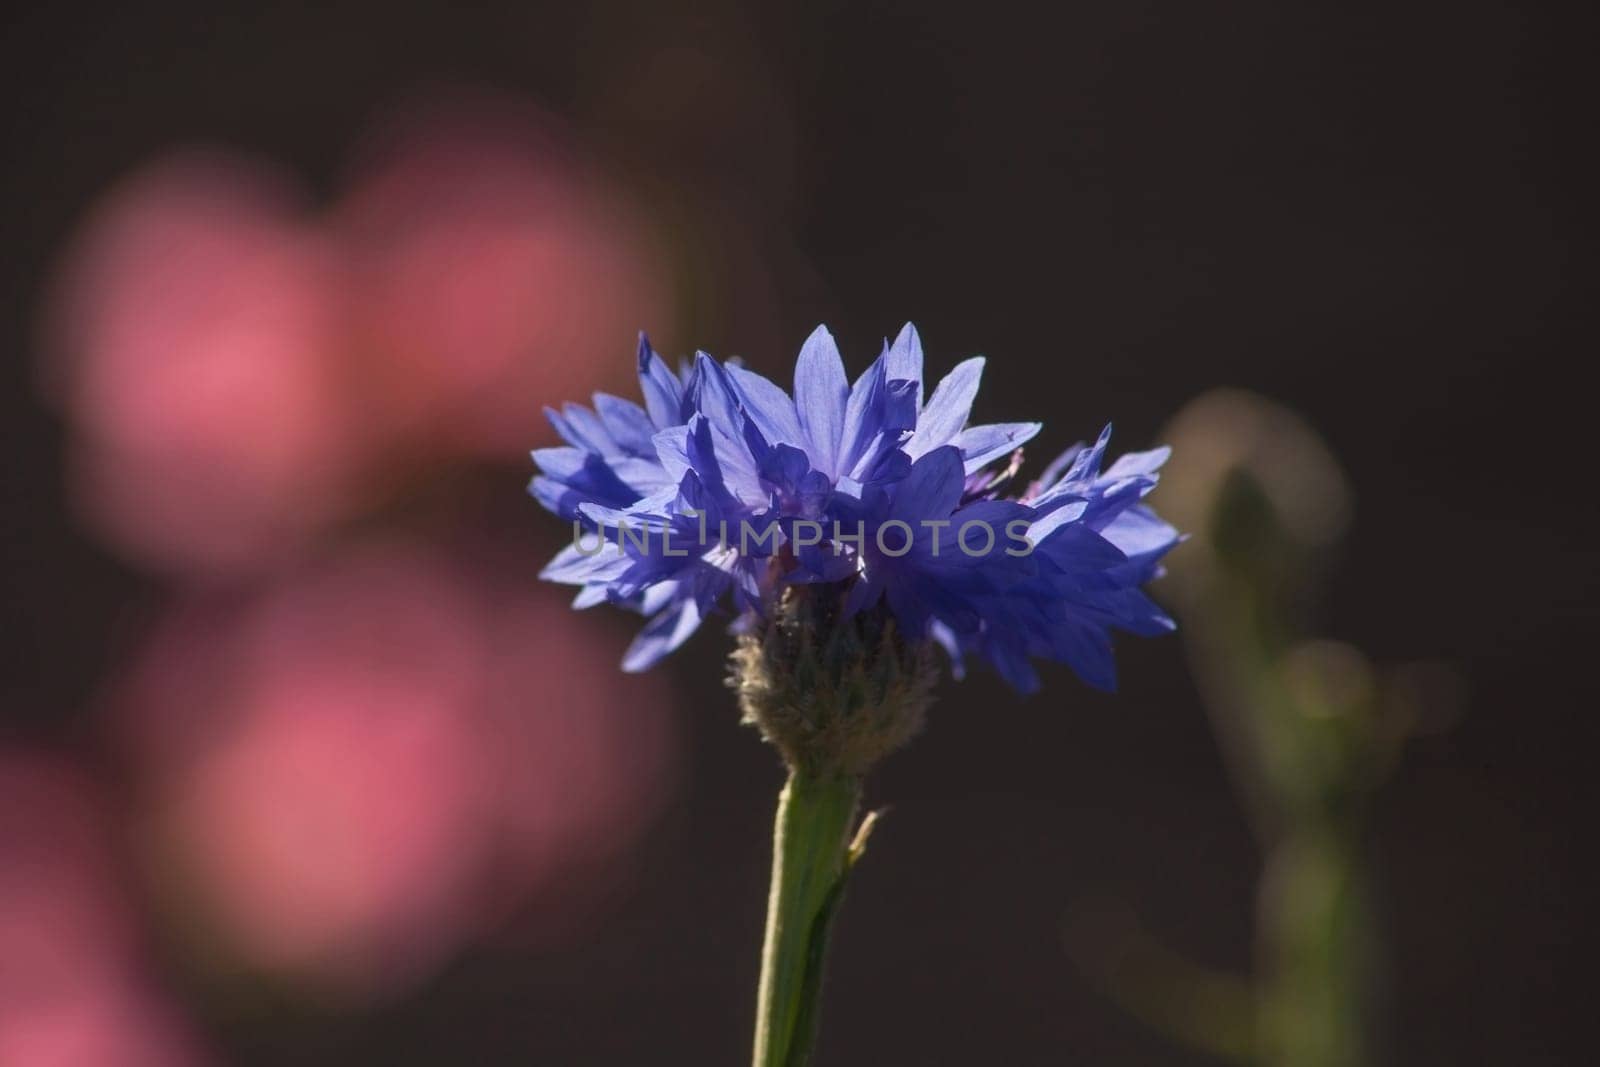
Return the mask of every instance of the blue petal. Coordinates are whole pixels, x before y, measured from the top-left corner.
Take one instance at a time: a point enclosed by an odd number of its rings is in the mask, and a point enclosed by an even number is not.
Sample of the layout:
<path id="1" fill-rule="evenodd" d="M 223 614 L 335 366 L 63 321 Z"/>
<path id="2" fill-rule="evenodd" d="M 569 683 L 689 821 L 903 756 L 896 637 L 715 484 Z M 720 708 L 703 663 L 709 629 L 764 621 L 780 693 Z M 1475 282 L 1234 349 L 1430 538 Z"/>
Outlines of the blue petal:
<path id="1" fill-rule="evenodd" d="M 582 495 L 563 483 L 541 475 L 537 475 L 530 480 L 527 488 L 528 492 L 542 506 L 559 517 L 569 520 L 577 515 L 577 505 L 584 499 Z"/>
<path id="2" fill-rule="evenodd" d="M 1009 523 L 1019 520 L 1030 520 L 1034 515 L 1033 509 L 1016 501 L 997 499 L 974 502 L 956 511 L 952 517 L 953 529 L 958 528 L 961 523 L 975 521 L 984 523 L 994 528 L 997 542 L 1005 541 L 1004 529 Z"/>
<path id="3" fill-rule="evenodd" d="M 1083 499 L 1064 496 L 1058 496 L 1044 505 L 1034 504 L 1041 516 L 1029 527 L 1028 536 L 1036 544 L 1048 537 L 1064 524 L 1081 521 L 1089 505 Z"/>
<path id="4" fill-rule="evenodd" d="M 680 582 L 675 581 L 665 581 L 646 591 L 638 605 L 639 612 L 647 616 L 653 616 L 683 595 Z"/>
<path id="5" fill-rule="evenodd" d="M 1131 587 L 1120 591 L 1105 604 L 1112 616 L 1112 625 L 1139 636 L 1153 637 L 1172 632 L 1176 629 L 1176 623 L 1150 597 L 1137 587 Z"/>
<path id="6" fill-rule="evenodd" d="M 570 432 L 575 436 L 573 443 L 607 457 L 620 454 L 620 449 L 600 418 L 584 406 L 573 403 L 563 404 L 562 412 Z"/>
<path id="7" fill-rule="evenodd" d="M 745 413 L 770 443 L 785 443 L 803 448 L 805 442 L 794 403 L 783 389 L 763 376 L 744 368 L 730 365 L 726 369 L 743 403 Z"/>
<path id="8" fill-rule="evenodd" d="M 625 671 L 635 673 L 649 668 L 683 644 L 699 627 L 704 618 L 695 598 L 685 596 L 674 605 L 657 614 L 643 629 L 631 644 L 624 657 L 621 668 Z"/>
<path id="9" fill-rule="evenodd" d="M 656 455 L 667 476 L 675 485 L 691 468 L 688 445 L 690 431 L 687 425 L 668 427 L 653 435 L 652 442 Z"/>
<path id="10" fill-rule="evenodd" d="M 880 484 L 897 482 L 904 479 L 909 474 L 912 464 L 911 458 L 901 449 L 892 449 L 879 456 L 873 465 L 863 472 L 861 481 L 867 484 Z"/>
<path id="11" fill-rule="evenodd" d="M 1178 543 L 1179 535 L 1176 529 L 1146 507 L 1136 507 L 1124 512 L 1102 530 L 1102 536 L 1131 558 L 1143 558 L 1164 553 Z"/>
<path id="12" fill-rule="evenodd" d="M 921 412 L 916 432 L 906 446 L 906 451 L 914 459 L 950 442 L 965 426 L 978 391 L 985 362 L 984 357 L 974 357 L 961 363 L 942 380 Z"/>
<path id="13" fill-rule="evenodd" d="M 907 380 L 913 383 L 912 393 L 914 397 L 915 411 L 921 411 L 923 404 L 923 354 L 919 336 L 913 325 L 907 322 L 886 353 L 887 377 L 890 381 Z"/>
<path id="14" fill-rule="evenodd" d="M 1112 424 L 1108 423 L 1102 430 L 1095 443 L 1078 455 L 1065 478 L 1069 481 L 1095 477 L 1099 471 L 1113 431 Z"/>
<path id="15" fill-rule="evenodd" d="M 911 583 L 895 582 L 886 585 L 885 598 L 904 637 L 910 641 L 920 641 L 926 636 L 932 617 L 931 610 L 920 593 L 919 587 Z"/>
<path id="16" fill-rule="evenodd" d="M 985 657 L 1006 682 L 1022 695 L 1030 695 L 1038 691 L 1041 679 L 1029 660 L 1026 650 L 1007 642 L 993 642 L 985 648 Z"/>
<path id="17" fill-rule="evenodd" d="M 1156 483 L 1149 475 L 1110 482 L 1103 478 L 1097 479 L 1088 485 L 1086 495 L 1090 506 L 1084 518 L 1085 523 L 1095 530 L 1103 530 L 1128 510 L 1136 506 Z"/>
<path id="18" fill-rule="evenodd" d="M 1037 480 L 1036 485 L 1043 487 L 1053 487 L 1060 481 L 1064 472 L 1069 469 L 1079 454 L 1088 446 L 1083 442 L 1078 442 L 1065 450 L 1048 464 Z"/>
<path id="19" fill-rule="evenodd" d="M 952 675 L 957 680 L 963 680 L 966 674 L 965 665 L 959 642 L 954 633 L 942 623 L 935 621 L 929 625 L 928 636 L 942 647 L 948 656 Z"/>
<path id="20" fill-rule="evenodd" d="M 1104 473 L 1103 477 L 1107 479 L 1117 479 L 1142 475 L 1154 475 L 1171 456 L 1171 447 L 1163 446 L 1144 452 L 1128 453 L 1118 458 Z"/>
<path id="21" fill-rule="evenodd" d="M 780 493 L 790 497 L 798 496 L 802 482 L 811 471 L 807 455 L 798 448 L 781 444 L 768 451 L 758 471 L 762 479 Z"/>
<path id="22" fill-rule="evenodd" d="M 548 477 L 560 479 L 570 478 L 582 472 L 586 464 L 599 459 L 592 454 L 576 447 L 568 446 L 557 446 L 532 450 L 530 456 L 540 471 Z"/>
<path id="23" fill-rule="evenodd" d="M 1086 625 L 1069 625 L 1058 628 L 1052 635 L 1052 653 L 1055 658 L 1071 667 L 1082 680 L 1091 686 L 1106 692 L 1116 692 L 1116 675 L 1114 659 L 1109 637 L 1104 629 Z"/>
<path id="24" fill-rule="evenodd" d="M 883 429 L 884 392 L 886 388 L 885 359 L 881 355 L 858 379 L 850 391 L 846 406 L 834 474 L 849 473 Z"/>
<path id="25" fill-rule="evenodd" d="M 593 397 L 596 410 L 610 435 L 623 450 L 634 456 L 650 456 L 654 454 L 651 438 L 656 430 L 645 411 L 635 403 L 603 392 L 596 392 Z"/>
<path id="26" fill-rule="evenodd" d="M 1010 453 L 1036 435 L 1042 427 L 1041 423 L 1033 422 L 983 425 L 967 428 L 956 435 L 952 443 L 962 450 L 967 472 L 972 473 L 994 460 Z"/>
<path id="27" fill-rule="evenodd" d="M 687 449 L 689 462 L 693 471 L 698 477 L 698 482 L 710 491 L 712 500 L 722 509 L 736 503 L 727 487 L 722 464 L 715 442 L 715 431 L 711 422 L 706 416 L 697 414 L 690 419 Z"/>
<path id="28" fill-rule="evenodd" d="M 897 431 L 913 431 L 918 423 L 922 384 L 920 379 L 898 379 L 891 376 L 886 384 L 886 390 L 883 406 L 883 422 L 885 429 Z"/>
<path id="29" fill-rule="evenodd" d="M 916 461 L 905 479 L 898 484 L 889 517 L 911 522 L 915 529 L 917 521 L 925 517 L 946 518 L 954 511 L 960 500 L 964 488 L 965 476 L 961 455 L 958 449 L 948 446 L 934 450 Z"/>
<path id="30" fill-rule="evenodd" d="M 605 540 L 600 550 L 591 554 L 580 553 L 575 545 L 570 545 L 560 551 L 540 573 L 540 578 L 562 584 L 580 584 L 597 581 L 605 581 L 621 572 L 628 564 L 627 558 L 611 540 Z M 591 546 L 593 534 L 585 538 L 585 547 Z"/>
<path id="31" fill-rule="evenodd" d="M 819 515 L 832 494 L 832 483 L 821 471 L 812 470 L 805 473 L 796 486 L 796 496 L 801 514 L 805 516 Z"/>
<path id="32" fill-rule="evenodd" d="M 707 416 L 696 414 L 690 418 L 687 450 L 690 466 L 698 473 L 722 508 L 735 508 L 739 506 L 760 507 L 767 503 L 768 493 L 763 488 L 749 449 L 741 441 L 737 443 L 729 437 Z"/>
<path id="33" fill-rule="evenodd" d="M 577 506 L 578 514 L 608 532 L 616 531 L 624 525 L 632 531 L 645 531 L 654 534 L 665 528 L 667 521 L 665 517 L 648 511 L 612 508 L 590 501 L 584 501 Z M 622 542 L 625 549 L 628 543 Z"/>
<path id="34" fill-rule="evenodd" d="M 715 427 L 729 437 L 738 438 L 741 434 L 742 420 L 733 387 L 721 366 L 711 356 L 697 351 L 690 383 L 685 394 L 685 422 L 693 411 L 709 418 Z"/>
<path id="35" fill-rule="evenodd" d="M 1082 576 L 1103 571 L 1126 561 L 1126 556 L 1102 536 L 1081 523 L 1069 523 L 1038 539 L 1035 551 L 1043 555 L 1075 576 Z"/>
<path id="36" fill-rule="evenodd" d="M 816 467 L 831 476 L 838 474 L 838 454 L 850 389 L 841 358 L 834 340 L 825 327 L 819 326 L 803 345 L 797 361 L 794 392 L 799 422 L 810 444 L 809 452 Z"/>
<path id="37" fill-rule="evenodd" d="M 642 331 L 639 336 L 638 355 L 638 374 L 647 412 L 656 429 L 664 429 L 682 423 L 683 392 L 679 379 L 653 350 L 646 335 Z"/>
<path id="38" fill-rule="evenodd" d="M 626 506 L 639 498 L 640 494 L 625 483 L 606 461 L 599 456 L 574 447 L 555 447 L 535 450 L 532 457 L 545 478 L 564 485 L 566 489 L 585 498 L 600 500 L 614 506 Z M 571 511 L 564 508 L 557 512 L 565 518 L 572 518 Z M 547 507 L 546 497 L 535 493 Z"/>

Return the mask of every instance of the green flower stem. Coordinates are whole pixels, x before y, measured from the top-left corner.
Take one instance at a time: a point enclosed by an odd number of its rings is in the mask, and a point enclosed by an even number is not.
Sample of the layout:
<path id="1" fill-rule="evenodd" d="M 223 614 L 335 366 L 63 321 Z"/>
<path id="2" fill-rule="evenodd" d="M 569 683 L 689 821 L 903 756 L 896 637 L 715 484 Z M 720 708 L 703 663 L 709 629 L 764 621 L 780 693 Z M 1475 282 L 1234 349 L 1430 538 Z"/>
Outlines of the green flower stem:
<path id="1" fill-rule="evenodd" d="M 842 893 L 845 877 L 862 845 L 851 845 L 851 833 L 861 794 L 859 778 L 792 771 L 780 795 L 774 830 L 774 856 L 758 998 L 753 1067 L 805 1067 L 816 1031 L 823 963 L 832 916 Z"/>
<path id="2" fill-rule="evenodd" d="M 1365 899 L 1360 844 L 1354 829 L 1329 820 L 1329 825 L 1296 827 L 1273 849 L 1262 886 L 1258 922 L 1266 971 L 1261 993 L 1261 1062 L 1286 1067 L 1359 1067 L 1369 1061 L 1366 998 L 1372 975 L 1376 936 Z"/>

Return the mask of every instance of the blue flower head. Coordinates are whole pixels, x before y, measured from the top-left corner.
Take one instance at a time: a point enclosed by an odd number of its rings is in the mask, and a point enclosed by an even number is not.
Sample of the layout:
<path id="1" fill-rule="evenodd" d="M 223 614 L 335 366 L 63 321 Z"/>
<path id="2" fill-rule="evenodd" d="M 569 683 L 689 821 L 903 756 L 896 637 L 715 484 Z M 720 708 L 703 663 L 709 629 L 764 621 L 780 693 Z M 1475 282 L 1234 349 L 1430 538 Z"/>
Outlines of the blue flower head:
<path id="1" fill-rule="evenodd" d="M 542 505 L 573 524 L 574 541 L 545 568 L 544 578 L 578 587 L 575 607 L 610 603 L 641 613 L 648 620 L 624 658 L 626 670 L 646 669 L 684 643 L 709 615 L 731 604 L 734 630 L 747 636 L 770 630 L 800 603 L 809 628 L 874 635 L 920 655 L 931 646 L 944 649 L 958 678 L 972 657 L 989 664 L 1021 692 L 1038 688 L 1035 660 L 1062 661 L 1093 687 L 1115 687 L 1110 632 L 1157 634 L 1174 624 L 1142 591 L 1179 535 L 1145 504 L 1168 450 L 1128 454 L 1106 466 L 1109 426 L 1094 444 L 1072 447 L 1012 497 L 1024 443 L 1040 431 L 1039 423 L 968 424 L 985 361 L 967 359 L 925 396 L 920 338 L 909 323 L 852 384 L 829 331 L 819 326 L 799 351 L 792 393 L 754 371 L 701 354 L 674 372 L 640 335 L 638 369 L 643 405 L 600 392 L 592 410 L 572 403 L 546 413 L 565 445 L 537 450 L 531 492 Z"/>

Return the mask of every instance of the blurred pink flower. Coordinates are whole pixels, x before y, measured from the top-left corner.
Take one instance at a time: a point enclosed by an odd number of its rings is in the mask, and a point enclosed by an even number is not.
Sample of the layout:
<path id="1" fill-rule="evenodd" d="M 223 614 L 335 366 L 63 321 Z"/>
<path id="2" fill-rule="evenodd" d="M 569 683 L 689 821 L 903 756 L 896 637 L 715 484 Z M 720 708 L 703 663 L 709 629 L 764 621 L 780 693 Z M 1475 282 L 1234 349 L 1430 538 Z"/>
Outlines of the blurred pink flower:
<path id="1" fill-rule="evenodd" d="M 50 346 L 60 361 L 47 367 L 48 383 L 67 407 L 78 433 L 73 442 L 74 494 L 92 526 L 134 557 L 159 567 L 231 568 L 284 548 L 339 510 L 361 451 L 362 421 L 352 418 L 338 377 L 340 310 L 328 296 L 340 287 L 338 263 L 327 241 L 303 221 L 293 187 L 263 166 L 217 156 L 181 155 L 147 167 L 107 194 L 75 244 L 59 287 Z"/>
<path id="2" fill-rule="evenodd" d="M 333 214 L 333 229 L 358 265 L 355 288 L 368 351 L 383 363 L 399 418 L 430 419 L 458 446 L 495 455 L 522 456 L 532 427 L 542 425 L 541 405 L 576 392 L 632 382 L 631 353 L 638 329 L 671 330 L 671 290 L 647 224 L 601 173 L 583 163 L 558 138 L 549 119 L 511 104 L 478 102 L 405 114 L 371 140 L 353 189 Z"/>
<path id="3" fill-rule="evenodd" d="M 122 891 L 100 800 L 84 777 L 52 757 L 0 748 L 0 1064 L 38 1067 L 180 1067 L 202 1061 L 197 1044 L 171 1003 L 164 999 L 140 966 L 138 929 Z"/>
<path id="4" fill-rule="evenodd" d="M 70 419 L 72 492 L 91 527 L 130 558 L 165 572 L 226 574 L 282 562 L 333 521 L 355 514 L 421 470 L 471 457 L 516 457 L 543 427 L 542 404 L 629 379 L 636 330 L 671 330 L 672 289 L 649 228 L 620 192 L 565 144 L 552 120 L 510 105 L 482 103 L 403 116 L 369 150 L 344 198 L 319 215 L 310 213 L 295 183 L 265 164 L 218 154 L 180 153 L 152 163 L 118 185 L 91 211 L 63 261 L 45 324 L 44 384 Z"/>
<path id="5" fill-rule="evenodd" d="M 321 981 L 348 994 L 381 993 L 425 973 L 463 943 L 505 920 L 509 906 L 538 890 L 541 926 L 558 932 L 597 884 L 616 880 L 629 849 L 659 811 L 670 769 L 670 736 L 663 702 L 614 670 L 614 648 L 526 584 L 492 581 L 423 548 L 393 545 L 350 553 L 243 604 L 192 603 L 156 634 L 131 680 L 121 724 L 151 796 L 157 830 L 183 894 L 244 966 Z"/>

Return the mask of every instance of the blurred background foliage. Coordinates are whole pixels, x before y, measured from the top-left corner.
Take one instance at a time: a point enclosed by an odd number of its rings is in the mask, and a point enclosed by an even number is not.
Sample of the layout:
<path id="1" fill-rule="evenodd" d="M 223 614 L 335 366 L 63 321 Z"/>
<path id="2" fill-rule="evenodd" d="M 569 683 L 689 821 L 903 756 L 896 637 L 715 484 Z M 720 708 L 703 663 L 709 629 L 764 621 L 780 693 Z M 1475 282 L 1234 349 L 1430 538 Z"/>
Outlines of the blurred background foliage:
<path id="1" fill-rule="evenodd" d="M 1304 1067 L 1347 1067 L 1374 1062 L 1383 1043 L 1373 1022 L 1387 974 L 1366 856 L 1371 796 L 1393 772 L 1406 737 L 1445 727 L 1460 707 L 1463 686 L 1456 672 L 1445 664 L 1413 664 L 1381 670 L 1353 645 L 1310 635 L 1336 545 L 1350 521 L 1351 491 L 1343 470 L 1313 430 L 1290 410 L 1242 390 L 1216 390 L 1186 404 L 1163 434 L 1177 454 L 1160 497 L 1162 510 L 1191 535 L 1164 587 L 1180 609 L 1192 671 L 1264 860 L 1256 907 L 1253 972 L 1247 977 L 1211 972 L 1168 952 L 1122 908 L 1081 909 L 1070 917 L 1067 940 L 1088 970 L 1131 1011 L 1193 1047 L 1238 1062 Z"/>
<path id="2" fill-rule="evenodd" d="M 813 324 L 827 320 L 857 367 L 908 317 L 922 328 L 934 374 L 977 351 L 992 356 L 980 418 L 1050 420 L 1031 466 L 1115 416 L 1118 447 L 1176 446 L 1157 504 L 1191 533 L 1158 591 L 1181 617 L 1180 637 L 1123 648 L 1121 696 L 1090 694 L 1060 671 L 1027 703 L 987 677 L 947 686 L 924 739 L 886 767 L 868 802 L 892 801 L 834 952 L 822 1063 L 1566 1063 L 1582 1059 L 1593 946 L 1587 894 L 1594 509 L 1572 484 L 1591 405 L 1571 354 L 1587 351 L 1577 229 L 1574 35 L 1538 6 L 1471 2 L 1449 10 L 1090 3 L 1024 15 L 958 5 L 661 6 L 601 0 L 585 4 L 23 7 L 5 15 L 6 142 L 0 543 L 0 1067 L 70 1065 L 740 1062 L 746 1051 L 775 761 L 736 721 L 714 635 L 643 678 L 615 671 L 632 619 L 570 610 L 535 574 L 564 534 L 522 495 L 528 448 L 551 440 L 540 407 L 630 385 L 636 330 L 676 357 L 699 346 L 777 373 Z"/>

